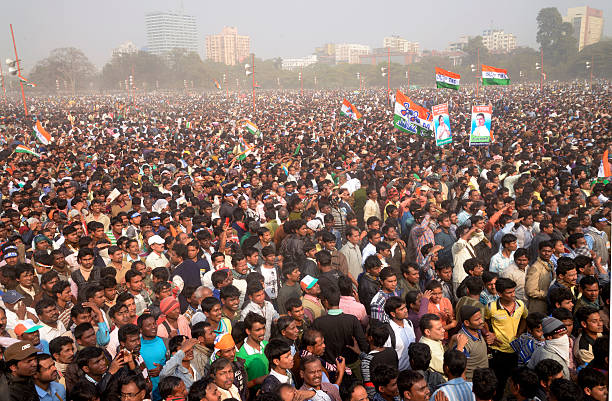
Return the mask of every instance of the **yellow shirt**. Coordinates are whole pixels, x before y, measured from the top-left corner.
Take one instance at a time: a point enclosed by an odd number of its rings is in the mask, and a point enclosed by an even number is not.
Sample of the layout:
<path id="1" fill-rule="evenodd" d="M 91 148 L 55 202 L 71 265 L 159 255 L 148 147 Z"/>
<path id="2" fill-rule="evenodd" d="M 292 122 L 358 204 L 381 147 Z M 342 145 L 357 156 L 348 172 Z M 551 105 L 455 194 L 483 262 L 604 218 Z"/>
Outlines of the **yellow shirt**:
<path id="1" fill-rule="evenodd" d="M 507 353 L 512 353 L 514 352 L 509 343 L 516 338 L 521 319 L 527 318 L 528 313 L 527 309 L 522 301 L 518 300 L 515 301 L 515 309 L 512 315 L 503 307 L 499 299 L 489 303 L 486 310 L 486 319 L 490 321 L 494 333 L 498 342 L 490 347 L 496 350 Z"/>

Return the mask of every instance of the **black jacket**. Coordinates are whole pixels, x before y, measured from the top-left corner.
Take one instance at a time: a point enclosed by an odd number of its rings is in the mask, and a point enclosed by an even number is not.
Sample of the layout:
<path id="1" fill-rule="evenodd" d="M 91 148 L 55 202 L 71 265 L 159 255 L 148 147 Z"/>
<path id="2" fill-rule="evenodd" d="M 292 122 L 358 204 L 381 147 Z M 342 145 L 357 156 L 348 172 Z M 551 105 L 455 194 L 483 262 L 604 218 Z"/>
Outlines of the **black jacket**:
<path id="1" fill-rule="evenodd" d="M 369 316 L 370 312 L 370 306 L 372 298 L 376 295 L 380 288 L 379 282 L 372 277 L 367 274 L 362 274 L 359 280 L 358 291 L 359 300 L 365 307 Z"/>
<path id="2" fill-rule="evenodd" d="M 342 313 L 322 316 L 314 320 L 312 327 L 320 331 L 323 335 L 326 347 L 323 358 L 330 363 L 335 364 L 337 356 L 343 356 L 346 360 L 347 365 L 356 362 L 359 356 L 347 347 L 347 345 L 353 345 L 353 338 L 356 340 L 361 351 L 367 352 L 369 346 L 359 320 L 354 316 L 349 314 Z"/>
<path id="3" fill-rule="evenodd" d="M 31 377 L 24 378 L 20 377 L 16 377 L 11 374 L 0 374 L 0 401 L 38 401 L 39 399 L 38 395 L 35 389 L 34 379 Z"/>

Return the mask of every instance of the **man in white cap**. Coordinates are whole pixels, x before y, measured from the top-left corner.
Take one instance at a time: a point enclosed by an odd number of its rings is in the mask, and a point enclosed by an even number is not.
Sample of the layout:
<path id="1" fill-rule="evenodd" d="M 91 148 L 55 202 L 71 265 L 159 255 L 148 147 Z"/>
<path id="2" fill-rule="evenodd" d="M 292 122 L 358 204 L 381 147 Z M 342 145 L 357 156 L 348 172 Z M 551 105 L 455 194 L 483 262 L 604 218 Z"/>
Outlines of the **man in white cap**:
<path id="1" fill-rule="evenodd" d="M 163 254 L 165 242 L 163 238 L 157 235 L 153 235 L 148 239 L 148 243 L 150 248 L 152 252 L 147 256 L 145 264 L 152 269 L 159 267 L 170 267 L 170 263 L 164 254 Z"/>
<path id="2" fill-rule="evenodd" d="M 318 296 L 321 292 L 317 279 L 309 275 L 307 275 L 301 280 L 300 285 L 305 294 L 301 299 L 304 310 L 304 317 L 308 319 L 312 323 L 317 318 L 324 314 L 325 310 Z"/>

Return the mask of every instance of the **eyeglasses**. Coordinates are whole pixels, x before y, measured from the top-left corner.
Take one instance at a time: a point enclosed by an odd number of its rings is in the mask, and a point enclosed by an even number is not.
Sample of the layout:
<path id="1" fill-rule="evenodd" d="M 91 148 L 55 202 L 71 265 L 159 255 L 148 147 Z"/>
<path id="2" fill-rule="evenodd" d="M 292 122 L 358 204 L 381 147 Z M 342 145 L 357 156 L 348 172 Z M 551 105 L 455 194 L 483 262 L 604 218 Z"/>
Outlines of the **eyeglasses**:
<path id="1" fill-rule="evenodd" d="M 140 391 L 136 393 L 125 393 L 121 392 L 121 399 L 132 399 L 136 398 L 140 395 L 142 391 Z"/>

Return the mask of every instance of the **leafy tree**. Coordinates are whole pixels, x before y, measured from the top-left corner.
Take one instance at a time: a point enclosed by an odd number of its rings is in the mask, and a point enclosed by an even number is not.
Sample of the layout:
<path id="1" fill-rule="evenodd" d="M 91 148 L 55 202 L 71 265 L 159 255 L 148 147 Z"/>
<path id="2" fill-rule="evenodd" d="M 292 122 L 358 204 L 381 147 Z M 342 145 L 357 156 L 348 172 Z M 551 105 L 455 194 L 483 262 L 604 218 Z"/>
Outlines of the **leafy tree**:
<path id="1" fill-rule="evenodd" d="M 477 65 L 479 59 L 481 64 L 486 61 L 488 54 L 488 49 L 484 46 L 482 36 L 477 36 L 468 39 L 468 42 L 464 50 L 463 50 L 466 54 L 462 61 L 464 65 L 470 66 L 472 64 Z"/>
<path id="2" fill-rule="evenodd" d="M 577 42 L 573 36 L 573 28 L 571 24 L 563 21 L 560 12 L 554 7 L 540 9 L 537 18 L 538 29 L 536 39 L 546 59 L 551 61 L 555 64 L 566 62 L 569 58 L 574 56 L 577 51 Z"/>
<path id="3" fill-rule="evenodd" d="M 134 75 L 134 84 L 136 88 L 145 89 L 155 89 L 157 86 L 164 87 L 168 86 L 169 68 L 161 57 L 147 52 L 140 51 L 136 53 L 115 55 L 103 68 L 101 78 L 103 87 L 110 89 L 118 89 L 124 85 L 125 80 L 128 80 L 130 75 Z"/>
<path id="4" fill-rule="evenodd" d="M 84 88 L 94 77 L 96 73 L 96 69 L 83 52 L 79 49 L 71 47 L 59 48 L 52 50 L 48 57 L 38 62 L 34 67 L 30 77 L 31 81 L 44 88 L 53 89 L 56 85 L 56 80 L 66 81 L 73 92 L 80 88 Z"/>

